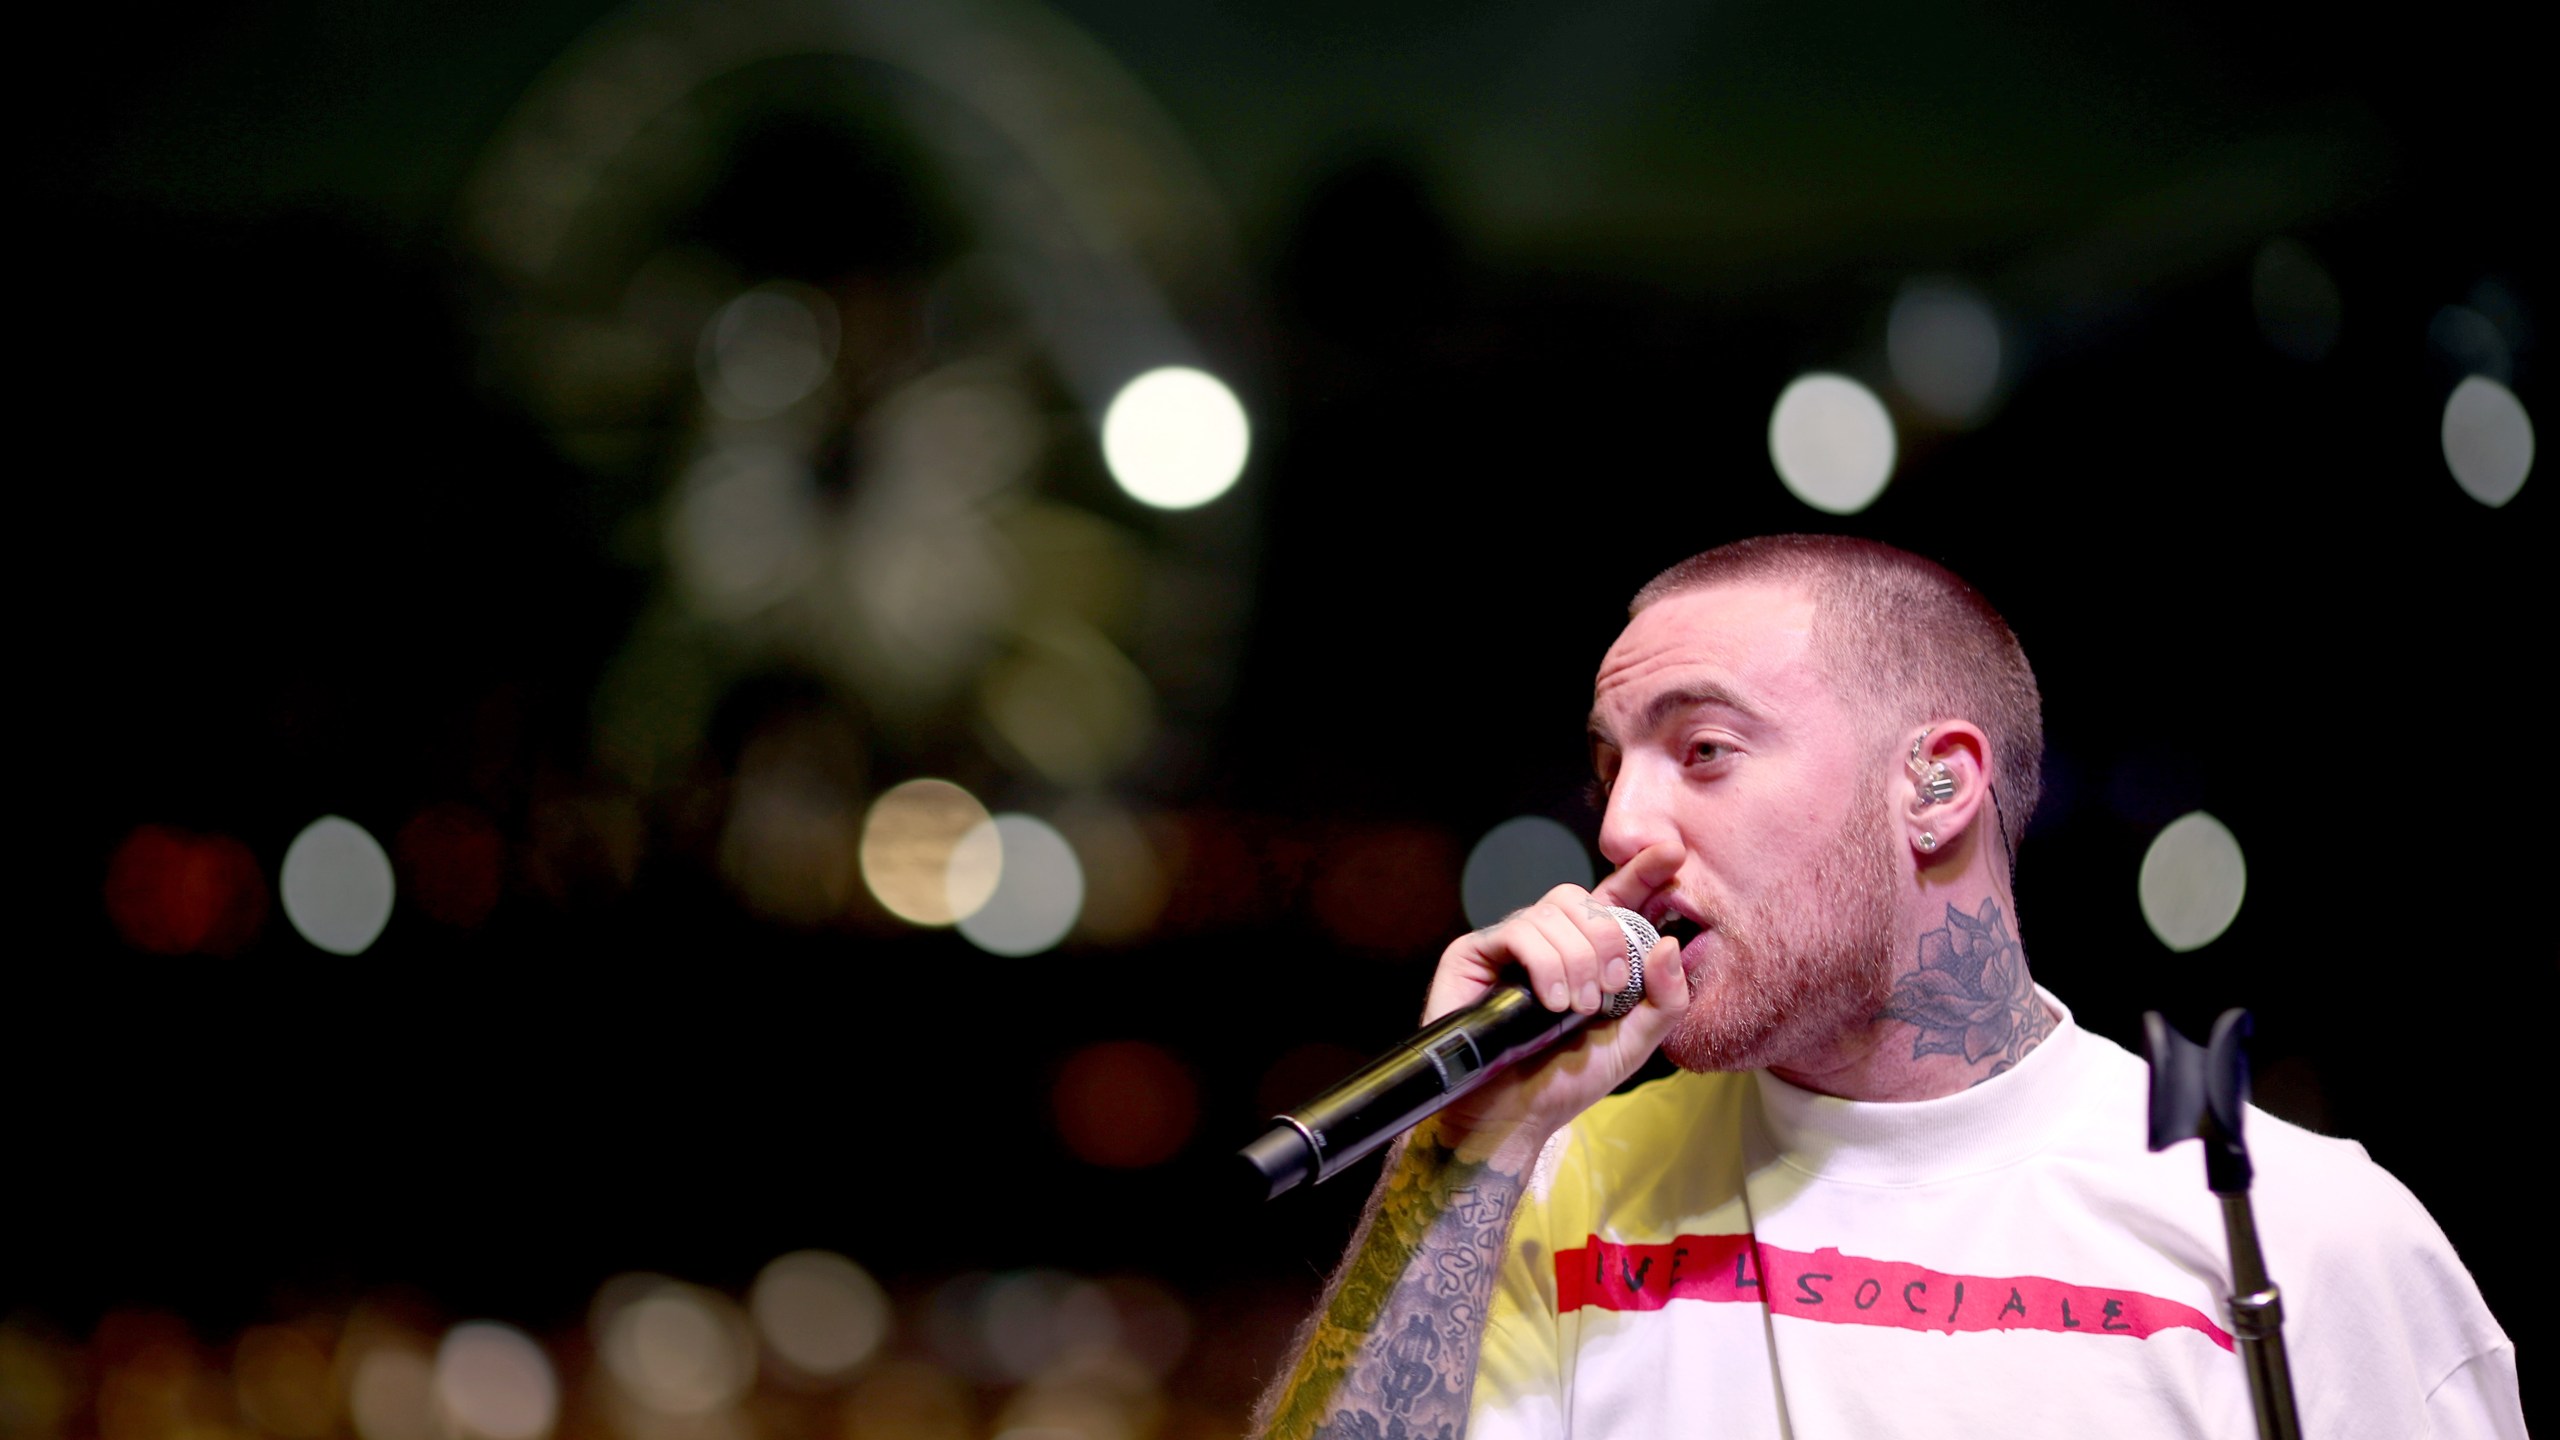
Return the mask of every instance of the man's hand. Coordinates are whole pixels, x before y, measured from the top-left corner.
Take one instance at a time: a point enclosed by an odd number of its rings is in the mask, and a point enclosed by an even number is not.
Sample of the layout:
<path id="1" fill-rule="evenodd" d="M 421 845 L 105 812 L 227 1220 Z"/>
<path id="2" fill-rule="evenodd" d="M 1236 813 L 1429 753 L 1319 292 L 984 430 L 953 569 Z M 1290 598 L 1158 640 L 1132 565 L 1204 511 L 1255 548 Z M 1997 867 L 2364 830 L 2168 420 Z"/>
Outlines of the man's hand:
<path id="1" fill-rule="evenodd" d="M 1496 985 L 1519 975 L 1550 1010 L 1593 1013 L 1628 984 L 1625 933 L 1608 909 L 1615 906 L 1650 914 L 1684 858 L 1676 846 L 1658 845 L 1641 852 L 1590 891 L 1566 884 L 1491 927 L 1460 937 L 1443 952 L 1426 1005 L 1425 1023 L 1472 1003 Z M 1644 1000 L 1617 1022 L 1595 1022 L 1553 1050 L 1525 1062 L 1440 1111 L 1438 1134 L 1458 1156 L 1510 1175 L 1524 1175 L 1550 1136 L 1640 1068 L 1689 1002 L 1678 941 L 1665 937 L 1646 958 Z"/>
<path id="2" fill-rule="evenodd" d="M 1462 1436 L 1493 1290 L 1530 1170 L 1549 1136 L 1639 1068 L 1687 1004 L 1688 990 L 1676 940 L 1664 939 L 1647 958 L 1645 1000 L 1621 1020 L 1589 1024 L 1563 1045 L 1491 1081 L 1414 1127 L 1390 1158 L 1347 1258 L 1300 1336 L 1295 1361 L 1257 1407 L 1253 1433 L 1275 1440 L 1325 1436 Z M 1426 1010 L 1426 1023 L 1477 999 L 1519 972 L 1551 1009 L 1591 1012 L 1627 985 L 1626 939 L 1608 906 L 1653 914 L 1683 857 L 1675 846 L 1657 846 L 1639 854 L 1589 892 L 1566 885 L 1496 925 L 1457 940 L 1444 952 Z"/>

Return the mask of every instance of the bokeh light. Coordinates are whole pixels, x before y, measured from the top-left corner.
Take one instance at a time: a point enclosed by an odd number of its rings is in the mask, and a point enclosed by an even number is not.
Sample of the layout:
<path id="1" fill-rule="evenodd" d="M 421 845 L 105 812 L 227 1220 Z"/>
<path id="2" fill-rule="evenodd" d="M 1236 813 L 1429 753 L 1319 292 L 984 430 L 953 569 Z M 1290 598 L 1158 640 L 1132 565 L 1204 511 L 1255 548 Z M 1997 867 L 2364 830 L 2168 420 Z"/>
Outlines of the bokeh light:
<path id="1" fill-rule="evenodd" d="M 824 294 L 804 286 L 780 282 L 751 289 L 725 304 L 704 327 L 697 348 L 697 371 L 706 397 L 717 412 L 732 419 L 755 420 L 774 415 L 807 397 L 825 381 L 836 360 L 841 322 L 834 305 Z"/>
<path id="2" fill-rule="evenodd" d="M 145 824 L 131 832 L 111 856 L 104 889 L 108 916 L 126 943 L 161 956 L 197 953 L 227 956 L 244 949 L 255 937 L 267 913 L 265 882 L 253 855 L 243 843 L 223 835 L 198 835 L 167 826 Z"/>
<path id="3" fill-rule="evenodd" d="M 330 1357 L 316 1338 L 300 1328 L 282 1325 L 255 1326 L 241 1335 L 233 1355 L 233 1379 L 241 1413 L 266 1433 L 287 1440 L 317 1440 L 331 1431 L 337 1416 Z"/>
<path id="4" fill-rule="evenodd" d="M 723 1410 L 743 1394 L 754 1377 L 753 1348 L 743 1319 L 732 1302 L 716 1292 L 657 1276 L 631 1275 L 612 1280 L 599 1292 L 592 1323 L 602 1364 L 626 1395 L 651 1411 L 674 1417 L 700 1417 Z"/>
<path id="5" fill-rule="evenodd" d="M 804 463 L 784 448 L 771 444 L 735 443 L 718 446 L 692 464 L 674 491 L 666 518 L 665 541 L 670 567 L 691 607 L 705 616 L 733 619 L 751 615 L 785 598 L 807 579 L 817 565 L 819 520 L 814 485 Z"/>
<path id="6" fill-rule="evenodd" d="M 522 1331 L 495 1321 L 470 1321 L 453 1327 L 439 1345 L 433 1368 L 433 1387 L 440 1415 L 460 1434 L 490 1440 L 539 1440 L 550 1433 L 558 1417 L 559 1388 L 552 1366 L 540 1347 Z"/>
<path id="7" fill-rule="evenodd" d="M 999 882 L 1000 858 L 981 845 L 965 857 L 955 857 L 960 841 L 990 817 L 982 804 L 966 790 L 948 781 L 927 778 L 903 782 L 877 797 L 865 818 L 859 849 L 860 874 L 873 895 L 891 913 L 917 925 L 947 926 L 984 904 Z M 955 865 L 955 858 L 965 858 L 967 865 Z"/>
<path id="8" fill-rule="evenodd" d="M 2535 436 L 2530 417 L 2517 397 L 2503 383 L 2475 374 L 2460 382 L 2446 401 L 2439 433 L 2446 465 L 2461 488 L 2476 501 L 2493 508 L 2505 505 L 2520 491 L 2531 470 L 2535 452 Z"/>
<path id="9" fill-rule="evenodd" d="M 367 1349 L 355 1364 L 347 1383 L 347 1404 L 354 1429 L 361 1440 L 445 1440 L 438 1418 L 435 1364 L 424 1350 L 401 1345 L 382 1345 Z"/>
<path id="10" fill-rule="evenodd" d="M 876 1353 L 890 1333 L 892 1318 L 887 1298 L 870 1274 L 844 1256 L 827 1251 L 807 1250 L 784 1255 L 766 1265 L 751 1286 L 748 1307 L 767 1350 L 793 1374 L 809 1380 L 830 1381 L 850 1374 Z"/>
<path id="11" fill-rule="evenodd" d="M 2237 916 L 2245 893 L 2246 871 L 2241 849 L 2231 831 L 2212 815 L 2197 810 L 2177 818 L 2162 829 L 2147 850 L 2139 872 L 2138 895 L 2145 921 L 2162 943 L 2175 952 L 2200 949 L 2222 935 Z"/>
<path id="12" fill-rule="evenodd" d="M 892 1358 L 867 1369 L 849 1391 L 842 1408 L 842 1434 L 853 1440 L 975 1440 L 980 1434 L 973 1392 L 961 1379 L 940 1366 L 921 1359 Z"/>
<path id="13" fill-rule="evenodd" d="M 1379 957 L 1410 958 L 1436 950 L 1457 926 L 1461 861 L 1453 838 L 1431 826 L 1408 824 L 1363 828 L 1326 847 L 1310 886 L 1309 903 L 1323 932 L 1346 949 Z"/>
<path id="14" fill-rule="evenodd" d="M 1140 939 L 1153 929 L 1166 908 L 1171 888 L 1165 862 L 1143 824 L 1118 806 L 1087 798 L 1064 806 L 1055 819 L 1081 862 L 1085 873 L 1085 901 L 1075 934 L 1084 939 L 1105 945 L 1124 944 Z"/>
<path id="15" fill-rule="evenodd" d="M 1052 1092 L 1053 1111 L 1062 1141 L 1079 1159 L 1105 1168 L 1132 1169 L 1150 1167 L 1172 1159 L 1190 1139 L 1199 1117 L 1197 1084 L 1182 1063 L 1162 1047 L 1142 1041 L 1117 1041 L 1090 1045 L 1067 1057 Z"/>
<path id="16" fill-rule="evenodd" d="M 41 1439 L 59 1434 L 80 1402 L 80 1386 L 75 1379 L 76 1356 L 71 1347 L 32 1322 L 32 1316 L 14 1315 L 0 1319 L 0 1431 Z"/>
<path id="17" fill-rule="evenodd" d="M 990 729 L 1032 770 L 1063 785 L 1086 786 L 1100 782 L 1142 754 L 1154 725 L 1154 696 L 1143 672 L 1092 627 L 1052 618 L 1027 628 L 1014 652 L 988 668 L 980 682 L 980 703 Z"/>
<path id="18" fill-rule="evenodd" d="M 2457 374 L 2480 376 L 2505 384 L 2512 376 L 2512 346 L 2495 321 L 2468 305 L 2449 305 L 2439 308 L 2430 319 L 2427 331 L 2428 347 L 2438 362 Z"/>
<path id="19" fill-rule="evenodd" d="M 1008 813 L 978 824 L 955 846 L 947 884 L 974 887 L 990 867 L 999 875 L 992 893 L 963 914 L 960 905 L 971 896 L 959 893 L 950 897 L 960 933 L 979 949 L 1007 957 L 1029 956 L 1056 947 L 1076 925 L 1084 902 L 1084 873 L 1075 851 L 1059 831 L 1038 817 Z"/>
<path id="20" fill-rule="evenodd" d="M 1002 1276 L 990 1283 L 978 1298 L 982 1348 L 1000 1375 L 1016 1383 L 1031 1380 L 1075 1348 L 1113 1348 L 1119 1341 L 1119 1318 L 1107 1291 L 1095 1283 L 1052 1270 L 1033 1270 Z"/>
<path id="21" fill-rule="evenodd" d="M 1482 928 L 1535 901 L 1559 883 L 1590 887 L 1594 878 L 1591 859 L 1581 840 L 1568 828 L 1545 816 L 1527 815 L 1507 820 L 1491 828 L 1471 850 L 1461 876 L 1462 904 L 1469 923 Z"/>
<path id="22" fill-rule="evenodd" d="M 1784 389 L 1772 411 L 1768 439 L 1772 461 L 1787 489 L 1808 506 L 1834 515 L 1862 511 L 1880 495 L 1892 473 L 1898 447 L 1890 416 L 1881 401 L 1864 385 L 1843 375 L 1816 372 L 1798 378 Z"/>
<path id="23" fill-rule="evenodd" d="M 2327 357 L 2336 347 L 2342 330 L 2343 306 L 2339 290 L 2329 271 L 2308 247 L 2289 237 L 2277 237 L 2262 245 L 2251 268 L 2251 303 L 2256 322 L 2264 341 L 2280 353 L 2302 362 L 2316 362 Z"/>
<path id="24" fill-rule="evenodd" d="M 283 909 L 296 930 L 315 947 L 340 955 L 358 955 L 375 943 L 391 916 L 395 891 L 394 872 L 388 855 L 371 834 L 350 820 L 332 815 L 314 821 L 299 833 L 284 855 L 279 882 Z"/>
<path id="25" fill-rule="evenodd" d="M 1982 418 L 1997 393 L 2002 374 L 2003 349 L 2000 321 L 1988 301 L 1972 288 L 1952 281 L 1913 281 L 1902 289 L 1888 314 L 1887 357 L 1896 383 L 1921 411 L 1947 424 L 1964 425 Z"/>
<path id="26" fill-rule="evenodd" d="M 434 921 L 459 928 L 475 928 L 487 920 L 500 896 L 504 878 L 505 844 L 491 819 L 470 805 L 453 803 L 431 806 L 412 817 L 396 835 L 393 846 L 402 893 Z"/>
<path id="27" fill-rule="evenodd" d="M 1102 427 L 1103 452 L 1112 476 L 1130 496 L 1156 509 L 1191 509 L 1224 495 L 1241 474 L 1250 449 L 1250 424 L 1235 394 L 1218 378 L 1195 368 L 1175 366 L 1148 371 L 1127 383 L 1107 406 Z"/>

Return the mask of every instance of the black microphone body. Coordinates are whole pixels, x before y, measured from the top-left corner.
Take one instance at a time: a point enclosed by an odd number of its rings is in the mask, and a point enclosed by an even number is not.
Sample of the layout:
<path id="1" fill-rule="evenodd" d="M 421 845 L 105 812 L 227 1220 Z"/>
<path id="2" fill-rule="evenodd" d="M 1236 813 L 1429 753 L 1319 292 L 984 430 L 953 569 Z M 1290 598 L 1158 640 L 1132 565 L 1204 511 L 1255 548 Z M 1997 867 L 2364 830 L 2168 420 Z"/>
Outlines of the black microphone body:
<path id="1" fill-rule="evenodd" d="M 1594 1015 L 1574 1010 L 1548 1011 L 1524 982 L 1501 984 L 1473 1004 L 1443 1017 L 1309 1102 L 1277 1117 L 1271 1129 L 1239 1153 L 1260 1177 L 1267 1199 L 1305 1181 L 1330 1179 L 1423 1119 L 1520 1060 L 1548 1048 L 1596 1018 L 1614 1018 L 1633 1008 L 1643 993 L 1642 961 L 1656 939 L 1653 927 L 1632 911 L 1615 911 L 1627 934 L 1631 984 Z"/>

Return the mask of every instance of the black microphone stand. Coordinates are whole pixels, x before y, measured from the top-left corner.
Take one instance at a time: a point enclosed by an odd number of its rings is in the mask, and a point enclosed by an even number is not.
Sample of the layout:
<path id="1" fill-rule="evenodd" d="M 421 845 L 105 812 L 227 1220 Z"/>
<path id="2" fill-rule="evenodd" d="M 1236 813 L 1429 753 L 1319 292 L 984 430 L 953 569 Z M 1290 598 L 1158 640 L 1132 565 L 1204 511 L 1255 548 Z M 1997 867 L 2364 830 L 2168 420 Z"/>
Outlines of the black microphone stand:
<path id="1" fill-rule="evenodd" d="M 2199 1046 L 2175 1031 L 2156 1010 L 2144 1015 L 2143 1042 L 2151 1073 L 2148 1148 L 2155 1152 L 2191 1137 L 2204 1143 L 2208 1187 L 2220 1200 L 2233 1272 L 2229 1303 L 2235 1339 L 2247 1372 L 2258 1434 L 2265 1440 L 2300 1440 L 2299 1423 L 2282 1334 L 2280 1290 L 2266 1272 L 2248 1192 L 2254 1175 L 2241 1132 L 2248 1091 L 2246 1061 L 2240 1046 L 2251 1028 L 2248 1011 L 2234 1008 L 2219 1016 L 2207 1045 Z"/>

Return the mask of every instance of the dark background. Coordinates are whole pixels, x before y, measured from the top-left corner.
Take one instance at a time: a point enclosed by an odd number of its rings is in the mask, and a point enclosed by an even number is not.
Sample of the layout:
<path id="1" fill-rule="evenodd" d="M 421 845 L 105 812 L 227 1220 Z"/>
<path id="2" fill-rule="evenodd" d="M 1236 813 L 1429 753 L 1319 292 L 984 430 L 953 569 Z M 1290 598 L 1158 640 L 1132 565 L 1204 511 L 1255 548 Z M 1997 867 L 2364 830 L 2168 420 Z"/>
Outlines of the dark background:
<path id="1" fill-rule="evenodd" d="M 2535 53 L 2502 12 L 2439 7 L 2361 28 L 2328 11 L 2146 4 L 1807 13 L 1775 5 L 1256 7 L 1075 0 L 1055 10 L 1158 105 L 1234 225 L 1235 282 L 1189 312 L 1256 415 L 1254 462 L 1232 496 L 1252 577 L 1220 700 L 1114 784 L 1123 803 L 1225 840 L 1247 875 L 1138 941 L 1001 963 L 944 934 L 774 925 L 728 895 L 677 813 L 642 800 L 647 847 L 621 883 L 514 879 L 485 925 L 457 931 L 403 913 L 363 957 L 322 956 L 275 915 L 235 954 L 160 957 L 124 943 L 99 898 L 110 855 L 139 823 L 237 835 L 264 867 L 320 812 L 389 830 L 421 804 L 472 796 L 523 854 L 541 795 L 584 783 L 596 684 L 656 581 L 616 543 L 596 485 L 480 358 L 492 304 L 452 225 L 459 189 L 509 108 L 600 7 L 255 5 L 57 16 L 21 60 L 41 73 L 20 278 L 25 750 L 37 935 L 8 968 L 9 1186 L 0 1301 L 76 1337 L 119 1306 L 171 1309 L 206 1335 L 393 1285 L 542 1330 L 571 1324 L 606 1275 L 649 1268 L 733 1289 L 785 1248 L 837 1247 L 899 1285 L 1025 1265 L 1154 1274 L 1191 1296 L 1304 1298 L 1341 1244 L 1360 1181 L 1258 1211 L 1202 1190 L 1195 1170 L 1251 1133 L 1279 1058 L 1310 1040 L 1369 1050 L 1407 1024 L 1437 939 L 1386 957 L 1347 946 L 1319 913 L 1329 857 L 1370 853 L 1443 880 L 1485 827 L 1533 811 L 1590 831 L 1579 730 L 1592 667 L 1641 581 L 1691 551 L 1753 532 L 1845 527 L 1944 559 L 2012 617 L 2047 694 L 2049 794 L 2021 855 L 2022 924 L 2037 974 L 2093 1029 L 2129 1043 L 2153 1006 L 2198 1035 L 2224 1005 L 2253 1007 L 2266 1103 L 2372 1150 L 2438 1217 L 2542 1383 L 2545 1206 L 2524 1178 L 2548 1129 L 2545 738 L 2523 722 L 2549 651 L 2547 480 L 2491 510 L 2447 476 L 2435 427 L 2464 361 L 2428 339 L 2439 308 L 2504 295 L 2510 384 L 2532 415 L 2550 415 L 2535 333 L 2552 281 Z M 1858 516 L 1817 515 L 1778 484 L 1764 441 L 1773 396 L 1806 368 L 1878 369 L 1884 309 L 1906 278 L 1963 275 L 2000 303 L 2014 349 L 1999 410 L 1972 430 L 1909 431 L 1892 487 Z M 1177 1162 L 1129 1173 L 1079 1163 L 1056 1138 L 1046 1090 L 1067 1055 L 1121 1037 L 1162 1044 L 1199 1082 L 1199 1126 Z M 2250 865 L 2239 921 L 2201 952 L 2169 954 L 2143 925 L 2132 879 L 2153 833 L 2196 807 L 2231 826 Z M 716 237 L 789 274 L 795 243 L 905 264 L 831 188 L 823 145 L 715 204 Z M 2344 297 L 2339 344 L 2317 363 L 2278 353 L 2251 319 L 2251 257 L 2279 234 L 2311 246 Z M 1050 480 L 1134 527 L 1084 439 Z M 884 149 L 879 189 L 927 211 L 938 179 Z M 1413 901 L 1439 936 L 1459 925 L 1454 884 Z M 874 758 L 876 782 L 936 768 L 913 750 Z"/>

